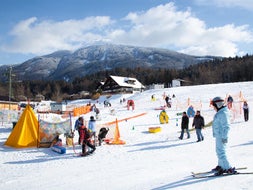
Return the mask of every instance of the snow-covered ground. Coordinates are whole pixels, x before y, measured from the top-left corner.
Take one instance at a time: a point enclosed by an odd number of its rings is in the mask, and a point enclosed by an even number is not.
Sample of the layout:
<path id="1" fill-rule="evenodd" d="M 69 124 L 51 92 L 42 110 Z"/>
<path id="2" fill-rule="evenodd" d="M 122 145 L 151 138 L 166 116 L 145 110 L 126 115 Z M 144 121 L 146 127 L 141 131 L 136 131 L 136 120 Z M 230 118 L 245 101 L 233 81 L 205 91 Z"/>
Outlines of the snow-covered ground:
<path id="1" fill-rule="evenodd" d="M 102 100 L 97 106 L 101 113 L 101 120 L 97 122 L 98 129 L 103 124 L 117 119 L 119 120 L 143 113 L 147 114 L 136 118 L 126 119 L 118 123 L 121 137 L 127 143 L 123 145 L 103 145 L 98 147 L 94 155 L 87 157 L 76 157 L 74 152 L 81 152 L 80 146 L 76 145 L 75 150 L 68 146 L 66 154 L 59 154 L 48 148 L 37 148 L 17 149 L 3 146 L 11 131 L 13 124 L 0 124 L 0 186 L 0 190 L 47 189 L 68 189 L 115 190 L 122 189 L 126 190 L 173 189 L 191 189 L 206 190 L 221 189 L 225 190 L 252 189 L 253 185 L 253 175 L 240 175 L 224 177 L 203 179 L 194 179 L 191 175 L 191 171 L 205 171 L 217 166 L 214 141 L 211 127 L 206 127 L 203 131 L 205 140 L 196 144 L 196 133 L 192 130 L 190 139 L 179 140 L 181 116 L 175 114 L 187 110 L 187 100 L 199 110 L 205 119 L 206 124 L 211 121 L 215 112 L 209 105 L 210 99 L 216 96 L 221 96 L 225 98 L 227 94 L 232 94 L 236 102 L 240 92 L 248 101 L 250 108 L 253 108 L 253 82 L 244 82 L 240 83 L 234 83 L 181 87 L 147 91 L 125 98 L 135 100 L 135 110 L 127 110 L 126 103 L 120 105 L 121 96 L 110 97 L 112 108 L 103 108 Z M 238 167 L 248 167 L 247 171 L 253 171 L 253 121 L 250 109 L 249 121 L 245 122 L 238 108 L 236 113 L 231 113 L 231 128 L 228 141 L 228 157 L 232 165 Z M 159 119 L 160 110 L 154 110 L 164 104 L 163 93 L 171 95 L 175 93 L 172 108 L 166 110 L 169 116 L 169 123 L 161 125 Z M 149 127 L 155 127 L 160 126 L 162 130 L 156 133 L 149 133 Z M 47 116 L 45 119 L 54 121 L 56 116 Z M 94 113 L 90 113 L 83 116 L 87 120 Z M 157 101 L 151 101 L 152 94 L 156 97 Z M 77 142 L 77 132 L 74 140 Z M 86 101 L 79 101 L 80 105 Z M 76 118 L 72 118 L 73 124 Z M 190 117 L 190 129 L 192 120 Z M 62 135 L 63 143 L 65 139 Z M 110 132 L 114 131 L 113 127 Z"/>

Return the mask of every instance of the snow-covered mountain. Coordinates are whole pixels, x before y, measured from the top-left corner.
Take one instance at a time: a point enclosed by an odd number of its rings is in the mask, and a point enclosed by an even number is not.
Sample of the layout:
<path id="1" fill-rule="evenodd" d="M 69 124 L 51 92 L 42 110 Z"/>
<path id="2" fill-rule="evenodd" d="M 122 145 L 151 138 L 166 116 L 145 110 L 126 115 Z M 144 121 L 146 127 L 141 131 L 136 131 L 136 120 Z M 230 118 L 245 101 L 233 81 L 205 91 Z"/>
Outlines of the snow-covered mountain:
<path id="1" fill-rule="evenodd" d="M 21 64 L 13 66 L 13 72 L 17 75 L 20 80 L 49 79 L 54 80 L 59 79 L 72 80 L 76 77 L 80 77 L 89 74 L 121 67 L 135 68 L 140 67 L 177 69 L 181 69 L 193 64 L 197 64 L 211 57 L 200 57 L 192 56 L 165 49 L 142 47 L 120 45 L 104 44 L 102 45 L 95 45 L 84 47 L 73 52 L 67 51 L 58 51 L 48 55 L 33 58 Z M 1 74 L 6 71 L 6 66 L 3 66 L 0 70 Z"/>

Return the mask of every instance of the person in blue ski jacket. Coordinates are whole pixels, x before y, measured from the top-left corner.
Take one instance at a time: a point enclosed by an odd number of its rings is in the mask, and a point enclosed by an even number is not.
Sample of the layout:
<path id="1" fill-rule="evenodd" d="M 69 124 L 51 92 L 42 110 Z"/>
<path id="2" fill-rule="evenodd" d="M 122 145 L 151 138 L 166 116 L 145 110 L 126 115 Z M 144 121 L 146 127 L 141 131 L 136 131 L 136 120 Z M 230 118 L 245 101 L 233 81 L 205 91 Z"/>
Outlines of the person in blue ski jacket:
<path id="1" fill-rule="evenodd" d="M 226 145 L 228 141 L 228 135 L 230 128 L 230 123 L 229 112 L 228 108 L 224 104 L 224 100 L 220 97 L 215 97 L 212 101 L 211 103 L 215 109 L 216 113 L 214 117 L 212 125 L 213 133 L 213 137 L 215 138 L 216 146 L 216 152 L 218 160 L 218 166 L 212 170 L 215 172 L 215 175 L 221 175 L 224 173 L 232 173 L 230 174 L 236 173 L 236 172 L 235 168 L 232 168 L 227 158 L 226 151 Z"/>

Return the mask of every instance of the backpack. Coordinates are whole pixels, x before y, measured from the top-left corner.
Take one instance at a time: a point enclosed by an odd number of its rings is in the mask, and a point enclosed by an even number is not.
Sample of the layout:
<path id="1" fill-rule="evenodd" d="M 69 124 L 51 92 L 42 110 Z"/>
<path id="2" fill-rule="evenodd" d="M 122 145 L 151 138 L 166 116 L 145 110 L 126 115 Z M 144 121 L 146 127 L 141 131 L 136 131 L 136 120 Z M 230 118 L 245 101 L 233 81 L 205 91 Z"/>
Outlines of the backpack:
<path id="1" fill-rule="evenodd" d="M 84 130 L 85 134 L 85 139 L 89 139 L 91 137 L 91 133 L 90 130 L 88 130 L 85 126 Z"/>
<path id="2" fill-rule="evenodd" d="M 76 129 L 74 130 L 79 130 L 79 129 L 82 125 L 82 123 L 78 120 L 76 120 L 74 128 Z"/>
<path id="3" fill-rule="evenodd" d="M 98 136 L 99 139 L 101 139 L 105 138 L 109 130 L 109 128 L 107 128 L 107 129 L 103 127 L 103 128 L 100 129 Z"/>

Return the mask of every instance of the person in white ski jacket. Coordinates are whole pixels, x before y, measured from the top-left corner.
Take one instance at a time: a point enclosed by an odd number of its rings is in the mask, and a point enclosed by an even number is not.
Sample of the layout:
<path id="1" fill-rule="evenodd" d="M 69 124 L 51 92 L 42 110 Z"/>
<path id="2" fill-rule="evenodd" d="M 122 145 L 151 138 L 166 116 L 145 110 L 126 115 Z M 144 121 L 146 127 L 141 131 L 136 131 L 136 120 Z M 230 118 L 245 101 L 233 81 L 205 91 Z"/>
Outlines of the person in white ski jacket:
<path id="1" fill-rule="evenodd" d="M 88 128 L 91 132 L 91 135 L 94 139 L 94 146 L 96 143 L 95 144 L 96 138 L 96 122 L 94 116 L 90 116 L 90 119 L 88 123 Z"/>
<path id="2" fill-rule="evenodd" d="M 216 152 L 218 160 L 218 166 L 212 170 L 216 171 L 215 175 L 221 175 L 224 173 L 236 173 L 235 168 L 232 168 L 227 158 L 226 151 L 226 145 L 228 141 L 228 133 L 230 129 L 230 123 L 229 112 L 228 107 L 224 105 L 224 101 L 223 99 L 219 97 L 215 97 L 211 102 L 216 112 L 217 112 L 214 117 L 212 125 L 213 133 L 213 137 L 215 138 L 216 144 Z"/>

